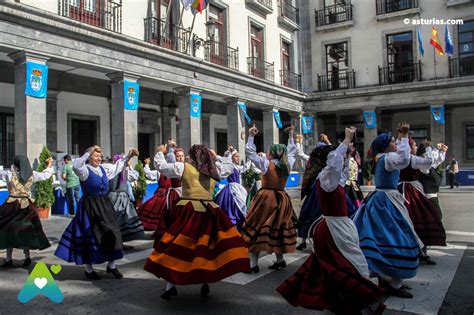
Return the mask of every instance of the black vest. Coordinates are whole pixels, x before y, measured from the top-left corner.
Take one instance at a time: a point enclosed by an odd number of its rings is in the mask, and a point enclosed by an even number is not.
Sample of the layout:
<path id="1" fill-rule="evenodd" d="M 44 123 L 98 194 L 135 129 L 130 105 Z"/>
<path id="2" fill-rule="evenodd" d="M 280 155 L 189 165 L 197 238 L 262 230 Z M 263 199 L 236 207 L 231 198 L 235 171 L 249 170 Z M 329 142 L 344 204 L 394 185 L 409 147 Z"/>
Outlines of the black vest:
<path id="1" fill-rule="evenodd" d="M 420 172 L 420 180 L 423 186 L 424 192 L 427 194 L 437 193 L 439 192 L 439 188 L 441 184 L 442 175 L 438 174 L 434 168 L 430 168 L 429 173 L 430 174 L 425 174 Z"/>

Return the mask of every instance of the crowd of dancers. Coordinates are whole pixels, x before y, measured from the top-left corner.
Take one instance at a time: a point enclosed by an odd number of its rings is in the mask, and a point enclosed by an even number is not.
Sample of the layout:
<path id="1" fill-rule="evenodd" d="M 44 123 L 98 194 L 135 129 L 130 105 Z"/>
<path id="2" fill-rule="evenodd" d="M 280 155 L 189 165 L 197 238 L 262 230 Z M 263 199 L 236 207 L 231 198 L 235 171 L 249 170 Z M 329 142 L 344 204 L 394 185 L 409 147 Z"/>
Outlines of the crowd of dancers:
<path id="1" fill-rule="evenodd" d="M 127 184 L 138 179 L 138 174 L 130 165 L 131 159 L 140 153 L 135 149 L 114 157 L 114 163 L 103 163 L 101 147 L 93 146 L 73 162 L 73 170 L 79 177 L 83 195 L 78 204 L 77 212 L 60 239 L 55 255 L 65 261 L 84 266 L 87 279 L 98 280 L 102 278 L 93 265 L 107 262 L 106 272 L 118 279 L 123 277 L 114 262 L 123 257 L 123 242 L 143 238 L 145 230 L 153 230 L 154 247 L 144 266 L 145 270 L 167 281 L 161 298 L 169 300 L 178 295 L 177 285 L 201 284 L 200 294 L 206 297 L 210 292 L 209 284 L 238 273 L 259 273 L 259 253 L 275 254 L 275 262 L 267 268 L 278 270 L 286 268 L 285 254 L 311 247 L 310 255 L 299 269 L 275 290 L 292 305 L 346 314 L 363 312 L 382 313 L 385 307 L 381 297 L 389 295 L 405 298 L 413 297 L 402 281 L 416 275 L 420 263 L 436 264 L 428 255 L 427 246 L 447 245 L 438 195 L 441 178 L 438 168 L 443 162 L 448 148 L 442 143 L 433 147 L 428 140 L 418 144 L 409 137 L 409 124 L 400 123 L 396 140 L 391 133 L 383 133 L 374 140 L 367 155 L 375 180 L 375 190 L 365 197 L 358 183 L 358 176 L 361 159 L 353 143 L 356 128 L 346 127 L 344 140 L 336 146 L 323 134 L 316 146 L 307 156 L 302 147 L 302 135 L 295 134 L 291 126 L 288 145 L 272 144 L 266 153 L 257 152 L 254 140 L 259 131 L 254 125 L 250 130 L 245 148 L 246 162 L 241 161 L 239 152 L 232 147 L 222 156 L 202 145 L 193 145 L 187 153 L 173 140 L 156 148 L 155 157 L 145 159 L 145 173 L 148 179 L 157 181 L 159 186 L 153 196 L 136 209 Z M 10 170 L 0 171 L 0 178 L 8 183 L 9 197 L 0 209 L 0 249 L 7 249 L 4 267 L 13 266 L 12 255 L 13 248 L 22 249 L 25 255 L 24 266 L 31 264 L 30 249 L 41 250 L 50 246 L 36 212 L 30 189 L 35 182 L 49 179 L 53 173 L 49 159 L 43 173 L 33 171 L 26 156 L 16 156 Z M 291 170 L 304 170 L 301 189 L 302 207 L 297 217 L 285 186 Z M 242 184 L 242 174 L 249 172 L 255 177 L 252 186 L 245 188 Z M 224 188 L 217 190 L 215 184 L 225 178 L 228 182 Z"/>

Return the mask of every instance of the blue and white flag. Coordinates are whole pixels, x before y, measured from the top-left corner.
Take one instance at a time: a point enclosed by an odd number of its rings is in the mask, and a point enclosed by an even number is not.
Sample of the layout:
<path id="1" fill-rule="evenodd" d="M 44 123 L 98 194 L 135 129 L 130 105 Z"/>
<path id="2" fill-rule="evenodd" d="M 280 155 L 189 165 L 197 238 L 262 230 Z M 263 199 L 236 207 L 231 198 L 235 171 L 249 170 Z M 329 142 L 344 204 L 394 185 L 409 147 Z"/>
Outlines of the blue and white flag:
<path id="1" fill-rule="evenodd" d="M 124 109 L 129 110 L 136 110 L 138 109 L 139 101 L 139 85 L 137 82 L 127 81 L 129 80 L 124 80 L 123 87 L 124 85 Z"/>
<path id="2" fill-rule="evenodd" d="M 302 116 L 301 120 L 303 134 L 308 134 L 312 133 L 313 125 L 314 121 L 314 117 L 310 116 Z"/>
<path id="3" fill-rule="evenodd" d="M 185 10 L 189 10 L 190 9 L 192 4 L 195 1 L 191 0 L 181 0 L 181 4 L 182 2 L 183 7 Z"/>
<path id="4" fill-rule="evenodd" d="M 242 103 L 238 103 L 238 105 L 242 112 L 246 120 L 248 125 L 251 125 L 252 123 L 252 121 L 250 117 L 247 112 L 247 109 L 246 104 Z"/>
<path id="5" fill-rule="evenodd" d="M 276 109 L 273 113 L 275 122 L 277 127 L 277 128 L 281 129 L 282 127 L 282 123 L 279 111 L 277 110 Z"/>
<path id="6" fill-rule="evenodd" d="M 372 111 L 373 112 L 363 112 L 363 116 L 365 124 L 365 127 L 368 129 L 375 129 L 377 126 L 377 119 L 376 112 Z"/>
<path id="7" fill-rule="evenodd" d="M 454 52 L 454 48 L 448 25 L 447 23 L 445 26 L 445 52 L 449 55 L 447 56 L 452 56 Z"/>
<path id="8" fill-rule="evenodd" d="M 424 50 L 422 40 L 420 29 L 419 26 L 417 30 L 417 35 L 419 47 L 419 51 L 421 56 L 423 57 L 424 55 Z"/>
<path id="9" fill-rule="evenodd" d="M 190 97 L 190 116 L 196 118 L 200 118 L 201 116 L 201 105 L 202 99 L 200 95 L 198 94 L 191 94 Z"/>
<path id="10" fill-rule="evenodd" d="M 435 106 L 430 106 L 432 114 L 435 121 L 436 122 L 440 124 L 444 124 L 445 122 L 444 111 L 445 113 L 444 106 L 443 105 L 439 105 Z"/>
<path id="11" fill-rule="evenodd" d="M 48 70 L 48 67 L 45 65 L 32 62 L 26 62 L 26 74 L 25 95 L 37 98 L 46 98 L 47 96 Z"/>

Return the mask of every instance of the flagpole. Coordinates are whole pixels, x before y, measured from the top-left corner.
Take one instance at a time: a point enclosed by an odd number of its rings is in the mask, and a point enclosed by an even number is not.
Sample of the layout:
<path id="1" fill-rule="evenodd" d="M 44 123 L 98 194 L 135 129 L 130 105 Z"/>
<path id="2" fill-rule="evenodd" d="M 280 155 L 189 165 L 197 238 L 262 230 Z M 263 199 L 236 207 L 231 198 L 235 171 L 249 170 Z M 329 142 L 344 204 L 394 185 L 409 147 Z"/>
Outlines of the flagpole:
<path id="1" fill-rule="evenodd" d="M 184 15 L 184 6 L 182 6 L 182 7 L 179 20 L 178 27 L 181 28 L 183 13 Z"/>
<path id="2" fill-rule="evenodd" d="M 189 38 L 187 42 L 186 50 L 186 52 L 189 47 L 190 43 L 193 30 L 196 16 L 196 14 L 194 14 L 192 23 L 189 35 Z"/>
<path id="3" fill-rule="evenodd" d="M 433 47 L 434 64 L 434 71 L 435 79 L 437 79 L 436 64 L 436 54 L 435 47 Z"/>

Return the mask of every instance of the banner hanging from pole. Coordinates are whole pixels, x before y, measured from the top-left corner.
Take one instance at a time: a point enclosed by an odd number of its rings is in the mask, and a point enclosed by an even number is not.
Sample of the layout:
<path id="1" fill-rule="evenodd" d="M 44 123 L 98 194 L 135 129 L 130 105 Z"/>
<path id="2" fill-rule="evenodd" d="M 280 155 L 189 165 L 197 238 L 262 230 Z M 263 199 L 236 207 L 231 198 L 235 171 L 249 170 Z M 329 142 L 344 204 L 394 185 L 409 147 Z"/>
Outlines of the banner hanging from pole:
<path id="1" fill-rule="evenodd" d="M 200 118 L 201 116 L 201 105 L 202 99 L 200 95 L 198 94 L 191 94 L 190 97 L 190 116 L 196 118 Z"/>
<path id="2" fill-rule="evenodd" d="M 365 124 L 365 128 L 370 129 L 375 129 L 377 126 L 377 118 L 376 113 L 375 111 L 371 111 L 369 112 L 363 112 L 363 116 Z"/>
<path id="3" fill-rule="evenodd" d="M 445 122 L 445 112 L 444 105 L 434 105 L 430 106 L 433 117 L 436 123 L 437 122 L 439 124 L 444 124 Z"/>
<path id="4" fill-rule="evenodd" d="M 238 103 L 238 105 L 246 120 L 248 125 L 252 125 L 252 121 L 250 117 L 247 112 L 247 108 L 245 103 Z"/>
<path id="5" fill-rule="evenodd" d="M 279 111 L 278 110 L 274 110 L 273 112 L 274 118 L 277 128 L 281 129 L 282 127 L 282 123 Z"/>
<path id="6" fill-rule="evenodd" d="M 124 80 L 123 87 L 124 85 L 124 109 L 129 110 L 136 110 L 138 109 L 139 101 L 139 85 L 137 82 L 127 81 L 129 80 Z"/>
<path id="7" fill-rule="evenodd" d="M 25 95 L 37 98 L 46 98 L 47 96 L 48 70 L 48 67 L 45 65 L 32 62 L 26 62 L 26 74 Z"/>
<path id="8" fill-rule="evenodd" d="M 302 116 L 301 120 L 302 120 L 301 122 L 303 134 L 308 134 L 312 133 L 313 125 L 314 121 L 314 117 L 310 116 Z"/>

